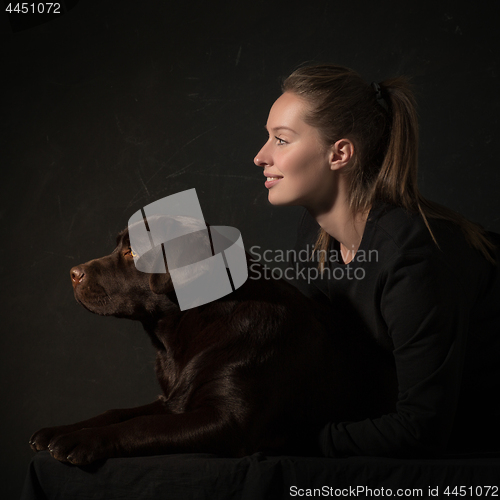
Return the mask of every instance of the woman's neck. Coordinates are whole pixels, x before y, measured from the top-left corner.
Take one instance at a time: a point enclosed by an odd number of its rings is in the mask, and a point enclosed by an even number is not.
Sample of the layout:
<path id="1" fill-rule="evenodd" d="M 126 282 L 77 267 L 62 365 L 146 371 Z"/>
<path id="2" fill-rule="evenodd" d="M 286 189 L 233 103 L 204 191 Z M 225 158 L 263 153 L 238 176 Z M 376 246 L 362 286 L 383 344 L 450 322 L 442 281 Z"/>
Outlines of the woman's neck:
<path id="1" fill-rule="evenodd" d="M 345 264 L 349 263 L 354 257 L 359 248 L 363 235 L 369 211 L 353 215 L 347 202 L 341 202 L 338 198 L 335 203 L 327 210 L 317 211 L 309 210 L 311 214 L 316 220 L 322 229 L 339 242 L 342 258 Z"/>

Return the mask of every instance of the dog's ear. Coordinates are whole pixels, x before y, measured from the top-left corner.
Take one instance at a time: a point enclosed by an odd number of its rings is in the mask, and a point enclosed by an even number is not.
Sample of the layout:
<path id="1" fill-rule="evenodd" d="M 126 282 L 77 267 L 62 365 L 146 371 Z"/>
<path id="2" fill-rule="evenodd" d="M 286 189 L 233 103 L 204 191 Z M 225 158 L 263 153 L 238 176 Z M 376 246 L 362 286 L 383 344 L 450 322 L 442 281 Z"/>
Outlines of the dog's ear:
<path id="1" fill-rule="evenodd" d="M 156 294 L 166 294 L 174 290 L 174 286 L 170 275 L 167 271 L 167 273 L 155 273 L 150 275 L 149 280 L 149 285 L 152 292 Z"/>

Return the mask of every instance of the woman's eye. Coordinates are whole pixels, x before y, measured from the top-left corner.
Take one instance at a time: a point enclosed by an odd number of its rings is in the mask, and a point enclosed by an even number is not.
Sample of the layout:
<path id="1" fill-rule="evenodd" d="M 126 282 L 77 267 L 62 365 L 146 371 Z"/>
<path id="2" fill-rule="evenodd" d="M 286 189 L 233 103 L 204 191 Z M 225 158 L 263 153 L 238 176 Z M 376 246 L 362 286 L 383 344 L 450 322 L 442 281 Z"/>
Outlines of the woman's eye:
<path id="1" fill-rule="evenodd" d="M 286 144 L 286 141 L 285 140 L 280 138 L 276 136 L 275 135 L 275 139 L 277 140 L 277 145 L 282 145 Z"/>

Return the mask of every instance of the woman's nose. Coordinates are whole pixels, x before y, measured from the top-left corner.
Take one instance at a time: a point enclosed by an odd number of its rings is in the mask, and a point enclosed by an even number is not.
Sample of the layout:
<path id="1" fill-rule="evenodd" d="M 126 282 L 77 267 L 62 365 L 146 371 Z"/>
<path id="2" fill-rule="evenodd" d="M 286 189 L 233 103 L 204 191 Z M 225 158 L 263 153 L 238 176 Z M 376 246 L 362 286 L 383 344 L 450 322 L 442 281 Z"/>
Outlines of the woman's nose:
<path id="1" fill-rule="evenodd" d="M 265 156 L 264 148 L 262 148 L 259 152 L 254 159 L 254 164 L 257 166 L 264 167 L 269 164 L 269 160 L 268 159 L 266 154 Z"/>
<path id="2" fill-rule="evenodd" d="M 262 162 L 262 159 L 261 161 L 258 154 L 254 159 L 254 163 L 256 166 L 260 166 L 262 167 L 266 165 Z"/>

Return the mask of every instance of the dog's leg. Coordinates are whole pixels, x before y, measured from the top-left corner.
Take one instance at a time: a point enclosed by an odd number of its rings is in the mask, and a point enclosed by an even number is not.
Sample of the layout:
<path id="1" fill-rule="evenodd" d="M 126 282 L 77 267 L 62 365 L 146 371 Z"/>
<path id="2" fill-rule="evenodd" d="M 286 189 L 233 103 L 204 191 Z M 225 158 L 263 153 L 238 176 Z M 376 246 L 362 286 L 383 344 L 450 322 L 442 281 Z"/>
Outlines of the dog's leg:
<path id="1" fill-rule="evenodd" d="M 234 419 L 229 417 L 225 418 L 212 408 L 205 408 L 189 413 L 143 416 L 103 427 L 83 429 L 57 437 L 51 441 L 49 448 L 55 459 L 79 465 L 84 465 L 100 459 L 115 457 L 140 456 L 171 453 L 198 452 L 220 453 L 231 456 L 241 456 L 246 448 L 237 437 L 246 433 L 236 432 L 238 426 Z"/>
<path id="2" fill-rule="evenodd" d="M 139 416 L 163 414 L 168 413 L 162 402 L 159 398 L 157 401 L 143 406 L 125 409 L 117 409 L 109 410 L 95 417 L 73 424 L 54 427 L 44 428 L 34 433 L 30 439 L 29 444 L 34 451 L 39 451 L 48 449 L 50 442 L 56 438 L 63 435 L 75 432 L 82 429 L 104 427 L 110 425 L 119 423 Z"/>

